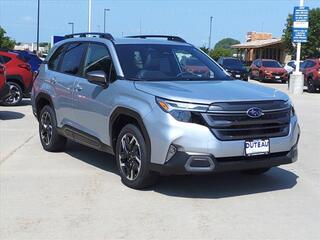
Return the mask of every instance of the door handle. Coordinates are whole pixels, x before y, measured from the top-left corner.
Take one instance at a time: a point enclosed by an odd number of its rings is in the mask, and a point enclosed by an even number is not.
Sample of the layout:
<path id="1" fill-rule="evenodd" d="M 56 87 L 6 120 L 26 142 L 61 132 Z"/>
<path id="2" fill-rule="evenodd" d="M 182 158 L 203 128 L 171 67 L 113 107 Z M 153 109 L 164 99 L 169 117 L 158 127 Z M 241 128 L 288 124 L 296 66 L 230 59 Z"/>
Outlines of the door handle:
<path id="1" fill-rule="evenodd" d="M 84 89 L 80 86 L 82 85 L 77 84 L 75 88 L 76 91 L 79 92 L 83 90 Z"/>

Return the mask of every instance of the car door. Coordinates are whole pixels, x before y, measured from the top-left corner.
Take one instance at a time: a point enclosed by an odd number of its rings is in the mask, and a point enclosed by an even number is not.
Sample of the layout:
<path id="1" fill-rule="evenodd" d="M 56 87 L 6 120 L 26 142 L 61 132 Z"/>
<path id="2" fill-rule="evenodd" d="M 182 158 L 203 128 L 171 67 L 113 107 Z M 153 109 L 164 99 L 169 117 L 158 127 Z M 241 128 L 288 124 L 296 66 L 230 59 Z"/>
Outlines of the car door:
<path id="1" fill-rule="evenodd" d="M 84 62 L 82 73 L 82 77 L 77 78 L 75 97 L 74 115 L 77 120 L 76 124 L 76 128 L 96 138 L 105 143 L 108 143 L 109 139 L 108 128 L 108 124 L 107 120 L 112 110 L 111 101 L 112 103 L 114 95 L 112 82 L 116 77 L 112 62 L 108 48 L 104 44 L 96 43 L 90 43 L 88 47 L 86 56 Z M 101 71 L 105 74 L 107 82 L 105 84 L 90 82 L 88 79 L 88 73 L 93 71 Z"/>
<path id="2" fill-rule="evenodd" d="M 62 48 L 63 53 L 60 60 L 58 64 L 57 71 L 51 71 L 49 82 L 54 86 L 55 92 L 55 96 L 54 101 L 57 119 L 58 126 L 61 127 L 66 125 L 70 126 L 74 126 L 75 119 L 74 114 L 74 88 L 76 80 L 80 72 L 80 68 L 82 60 L 84 56 L 86 45 L 87 44 L 75 42 L 65 45 L 63 49 Z"/>

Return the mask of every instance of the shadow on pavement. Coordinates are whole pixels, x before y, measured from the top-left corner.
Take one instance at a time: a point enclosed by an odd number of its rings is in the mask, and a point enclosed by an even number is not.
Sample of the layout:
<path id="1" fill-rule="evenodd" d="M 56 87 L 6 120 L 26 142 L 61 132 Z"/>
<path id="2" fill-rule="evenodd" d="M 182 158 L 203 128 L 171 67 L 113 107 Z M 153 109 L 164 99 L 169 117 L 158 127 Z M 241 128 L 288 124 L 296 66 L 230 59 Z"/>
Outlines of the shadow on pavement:
<path id="1" fill-rule="evenodd" d="M 118 175 L 118 171 L 114 156 L 111 155 L 104 152 L 101 152 L 71 141 L 68 141 L 65 152 L 71 156 L 78 159 L 79 160 L 96 167 L 108 172 L 110 172 Z M 119 184 L 121 184 L 120 182 L 119 180 Z"/>
<path id="2" fill-rule="evenodd" d="M 162 176 L 154 187 L 151 187 L 145 191 L 154 191 L 169 196 L 187 198 L 222 198 L 274 191 L 293 188 L 297 183 L 298 176 L 291 172 L 278 167 L 275 167 L 268 172 L 262 175 L 256 176 L 242 174 L 238 172 L 214 174 L 210 175 L 198 175 L 176 176 Z M 112 155 L 97 151 L 82 145 L 69 141 L 66 149 L 66 153 L 79 160 L 108 172 L 119 175 L 115 160 L 115 159 Z M 118 184 L 122 184 L 120 179 Z"/>
<path id="3" fill-rule="evenodd" d="M 0 109 L 0 120 L 11 120 L 20 119 L 24 117 L 25 115 L 21 113 L 17 112 L 9 111 L 1 111 Z"/>
<path id="4" fill-rule="evenodd" d="M 293 188 L 296 185 L 298 176 L 289 171 L 277 167 L 264 174 L 256 176 L 242 174 L 238 172 L 226 173 L 222 173 L 213 175 L 191 176 L 178 176 L 162 177 L 160 180 L 159 185 L 154 188 L 156 192 L 170 196 L 188 198 L 222 198 L 245 195 L 253 194 L 257 193 L 274 191 Z"/>

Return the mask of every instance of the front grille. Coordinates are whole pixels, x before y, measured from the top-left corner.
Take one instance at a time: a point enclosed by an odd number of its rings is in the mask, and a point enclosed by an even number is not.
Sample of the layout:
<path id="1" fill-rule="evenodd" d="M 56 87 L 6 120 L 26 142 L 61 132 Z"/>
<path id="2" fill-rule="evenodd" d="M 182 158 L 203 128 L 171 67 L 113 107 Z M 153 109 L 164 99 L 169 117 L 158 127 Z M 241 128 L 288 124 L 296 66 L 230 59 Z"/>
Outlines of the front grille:
<path id="1" fill-rule="evenodd" d="M 230 104 L 232 111 L 224 109 L 220 111 L 216 111 L 209 113 L 201 114 L 209 126 L 214 135 L 220 140 L 228 141 L 229 140 L 234 140 L 251 139 L 260 138 L 279 137 L 288 135 L 289 131 L 290 120 L 291 106 L 284 106 L 284 104 L 274 102 L 276 101 L 270 101 L 270 103 L 263 102 L 262 104 L 255 102 L 254 104 L 246 103 L 238 106 L 239 111 L 237 111 L 234 104 Z M 250 118 L 244 110 L 244 106 L 246 106 L 246 110 L 252 107 L 260 107 L 262 110 L 264 115 L 258 118 Z M 280 108 L 270 109 L 270 106 L 277 106 Z M 226 102 L 220 105 L 226 106 Z"/>

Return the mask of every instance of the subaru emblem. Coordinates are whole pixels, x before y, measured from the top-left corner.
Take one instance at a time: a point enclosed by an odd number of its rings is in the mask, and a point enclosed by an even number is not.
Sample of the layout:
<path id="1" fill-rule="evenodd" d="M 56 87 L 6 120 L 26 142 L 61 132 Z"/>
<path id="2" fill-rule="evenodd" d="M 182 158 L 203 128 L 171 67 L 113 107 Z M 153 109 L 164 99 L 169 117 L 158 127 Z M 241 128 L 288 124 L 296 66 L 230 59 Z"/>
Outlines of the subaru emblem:
<path id="1" fill-rule="evenodd" d="M 253 107 L 247 110 L 247 115 L 252 118 L 258 118 L 262 116 L 263 115 L 264 115 L 261 109 L 257 107 Z"/>

